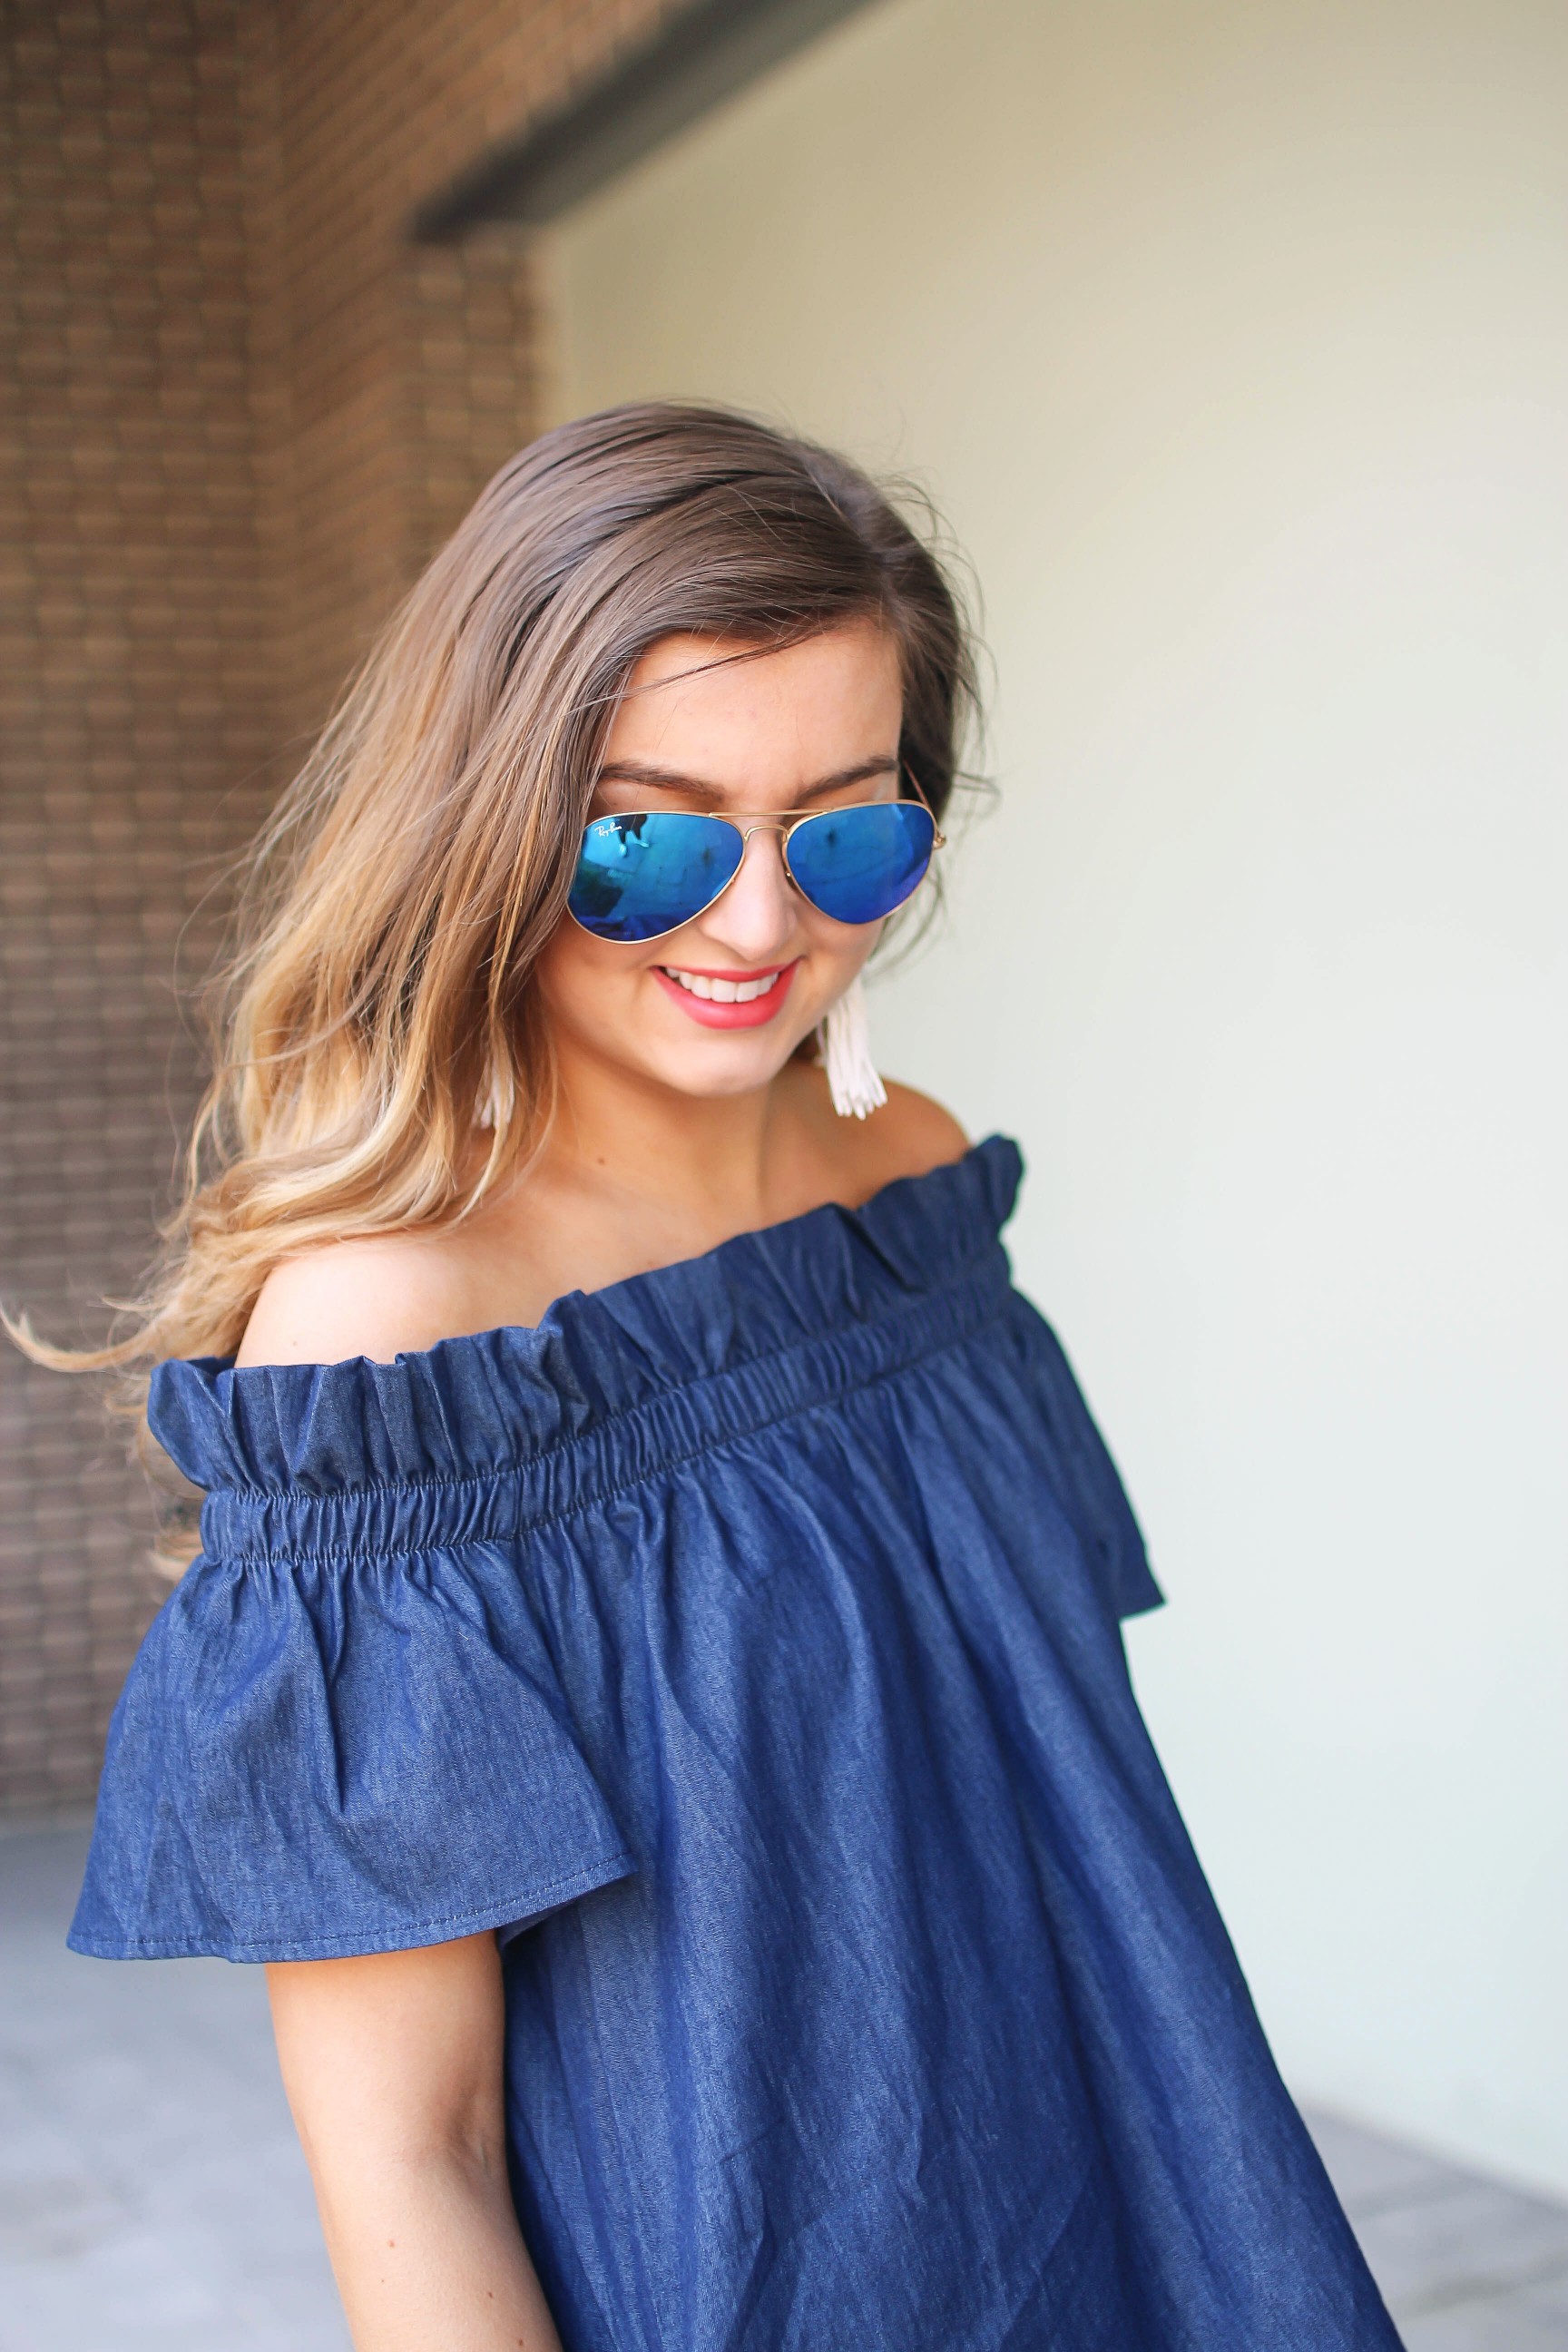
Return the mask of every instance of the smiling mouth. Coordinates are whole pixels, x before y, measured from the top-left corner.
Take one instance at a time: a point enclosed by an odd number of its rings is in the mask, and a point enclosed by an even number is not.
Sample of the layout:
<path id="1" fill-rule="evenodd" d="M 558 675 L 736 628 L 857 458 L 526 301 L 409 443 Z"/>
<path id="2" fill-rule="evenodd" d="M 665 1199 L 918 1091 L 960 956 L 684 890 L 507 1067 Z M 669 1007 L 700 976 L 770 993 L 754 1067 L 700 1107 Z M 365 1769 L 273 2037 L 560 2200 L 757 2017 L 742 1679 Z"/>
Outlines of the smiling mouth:
<path id="1" fill-rule="evenodd" d="M 708 1028 L 736 1028 L 759 1026 L 772 1020 L 788 996 L 799 957 L 784 965 L 746 971 L 702 971 L 661 965 L 653 966 L 654 976 L 675 1003 L 692 1019 Z"/>
<path id="2" fill-rule="evenodd" d="M 678 986 L 703 1001 L 723 1003 L 748 1003 L 766 994 L 775 986 L 786 967 L 777 967 L 759 974 L 746 977 L 688 971 L 662 965 L 659 970 Z"/>

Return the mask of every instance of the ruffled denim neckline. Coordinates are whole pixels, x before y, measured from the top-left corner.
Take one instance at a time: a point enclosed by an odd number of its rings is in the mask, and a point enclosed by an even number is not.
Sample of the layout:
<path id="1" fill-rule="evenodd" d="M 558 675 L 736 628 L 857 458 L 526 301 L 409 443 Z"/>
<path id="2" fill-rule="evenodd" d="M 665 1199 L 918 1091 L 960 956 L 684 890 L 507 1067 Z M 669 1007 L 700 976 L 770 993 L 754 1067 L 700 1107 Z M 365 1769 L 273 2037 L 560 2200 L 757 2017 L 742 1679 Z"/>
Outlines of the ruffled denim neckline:
<path id="1" fill-rule="evenodd" d="M 889 1183 L 856 1210 L 830 1204 L 726 1241 L 703 1255 L 554 1302 L 536 1327 L 509 1326 L 452 1339 L 384 1364 L 360 1357 L 332 1364 L 237 1367 L 227 1358 L 171 1360 L 154 1371 L 149 1410 L 151 1431 L 183 1473 L 206 1490 L 312 1494 L 482 1477 L 557 1450 L 669 1394 L 889 1319 L 967 1279 L 989 1258 L 1005 1276 L 997 1238 L 1014 1206 L 1023 1167 L 1016 1144 L 994 1134 L 950 1164 Z"/>

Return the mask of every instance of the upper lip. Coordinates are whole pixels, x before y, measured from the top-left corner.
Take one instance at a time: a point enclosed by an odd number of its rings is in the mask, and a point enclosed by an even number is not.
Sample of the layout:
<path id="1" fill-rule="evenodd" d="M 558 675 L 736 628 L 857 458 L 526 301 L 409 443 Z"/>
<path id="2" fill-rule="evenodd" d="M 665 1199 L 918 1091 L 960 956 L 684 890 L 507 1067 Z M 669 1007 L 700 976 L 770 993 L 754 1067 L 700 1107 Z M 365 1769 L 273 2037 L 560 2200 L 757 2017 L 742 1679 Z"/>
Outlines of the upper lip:
<path id="1" fill-rule="evenodd" d="M 717 969 L 666 964 L 663 969 L 683 971 L 692 976 L 740 982 L 748 982 L 781 971 L 787 967 L 784 962 L 743 969 Z"/>

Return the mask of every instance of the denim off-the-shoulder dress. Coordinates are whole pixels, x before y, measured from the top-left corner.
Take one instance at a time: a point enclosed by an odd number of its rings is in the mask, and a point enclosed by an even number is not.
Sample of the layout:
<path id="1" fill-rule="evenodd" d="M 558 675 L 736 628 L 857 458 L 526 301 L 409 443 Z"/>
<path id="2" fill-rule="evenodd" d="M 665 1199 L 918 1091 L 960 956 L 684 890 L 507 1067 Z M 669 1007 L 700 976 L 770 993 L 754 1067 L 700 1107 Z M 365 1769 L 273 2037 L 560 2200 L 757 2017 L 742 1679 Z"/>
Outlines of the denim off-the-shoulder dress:
<path id="1" fill-rule="evenodd" d="M 516 2206 L 569 2352 L 1389 2352 L 1398 2342 L 1271 2056 L 1131 1692 L 1119 1620 L 1159 1601 L 1131 1511 L 1056 1338 L 1012 1286 L 1000 1236 L 1020 1177 L 1016 1148 L 994 1137 L 951 1165 L 553 1307 L 540 1326 L 460 1338 L 395 1361 L 234 1370 L 215 1360 L 165 1364 L 154 1381 L 153 1428 L 205 1498 L 202 1552 L 151 1629 L 115 1714 L 74 1948 L 107 1957 L 214 1954 L 245 1961 L 385 1952 L 497 1928 L 504 1943 L 507 2121 Z"/>

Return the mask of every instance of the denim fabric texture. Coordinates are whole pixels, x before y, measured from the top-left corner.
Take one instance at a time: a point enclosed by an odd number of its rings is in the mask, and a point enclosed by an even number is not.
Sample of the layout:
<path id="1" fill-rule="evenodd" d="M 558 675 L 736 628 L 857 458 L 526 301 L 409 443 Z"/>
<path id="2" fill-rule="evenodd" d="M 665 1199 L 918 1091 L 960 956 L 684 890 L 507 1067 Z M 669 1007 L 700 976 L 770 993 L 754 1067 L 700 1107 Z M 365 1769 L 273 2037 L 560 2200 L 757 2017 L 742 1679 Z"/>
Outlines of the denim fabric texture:
<path id="1" fill-rule="evenodd" d="M 1272 2059 L 1130 1689 L 1119 1621 L 1159 1601 L 1131 1509 L 1055 1336 L 1013 1286 L 1000 1237 L 1021 1173 L 1016 1147 L 994 1137 L 950 1166 L 890 1185 L 856 1213 L 827 1207 L 552 1309 L 542 1324 L 456 1339 L 391 1363 L 235 1370 L 216 1360 L 165 1364 L 154 1382 L 155 1434 L 206 1495 L 202 1552 L 150 1631 L 115 1715 L 74 1948 L 110 1957 L 216 1953 L 241 1961 L 376 1952 L 501 1929 L 508 2008 L 507 2100 L 514 2196 L 568 2352 L 1386 2352 L 1398 2341 Z"/>

